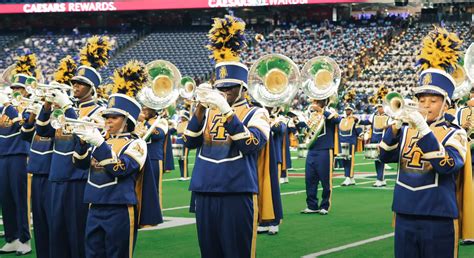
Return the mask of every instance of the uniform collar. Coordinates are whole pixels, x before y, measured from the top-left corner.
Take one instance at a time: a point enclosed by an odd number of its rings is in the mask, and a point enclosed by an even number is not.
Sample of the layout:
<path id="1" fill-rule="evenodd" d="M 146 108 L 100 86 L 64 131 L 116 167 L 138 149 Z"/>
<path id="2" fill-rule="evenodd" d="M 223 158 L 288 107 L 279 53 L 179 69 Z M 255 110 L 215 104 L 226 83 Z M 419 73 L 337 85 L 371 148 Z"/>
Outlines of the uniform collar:
<path id="1" fill-rule="evenodd" d="M 427 124 L 431 127 L 443 126 L 442 125 L 446 124 L 446 120 L 445 120 L 444 116 L 442 117 L 441 118 L 430 123 Z"/>
<path id="2" fill-rule="evenodd" d="M 131 138 L 131 133 L 127 133 L 129 132 L 125 133 L 115 134 L 110 134 L 109 137 L 109 139 L 127 138 Z"/>
<path id="3" fill-rule="evenodd" d="M 83 102 L 78 102 L 76 103 L 78 108 L 82 108 L 91 106 L 96 105 L 95 101 L 96 100 L 92 99 L 91 100 Z"/>
<path id="4" fill-rule="evenodd" d="M 244 99 L 241 100 L 236 102 L 232 105 L 232 107 L 236 107 L 241 106 L 247 104 L 247 101 Z"/>

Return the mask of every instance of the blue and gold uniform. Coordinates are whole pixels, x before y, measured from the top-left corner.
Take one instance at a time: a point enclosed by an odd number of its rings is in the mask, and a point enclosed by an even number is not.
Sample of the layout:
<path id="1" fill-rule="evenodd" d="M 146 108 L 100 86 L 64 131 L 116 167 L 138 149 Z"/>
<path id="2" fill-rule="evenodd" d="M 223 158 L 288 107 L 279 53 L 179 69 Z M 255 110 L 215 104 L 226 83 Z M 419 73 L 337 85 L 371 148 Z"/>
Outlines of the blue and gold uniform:
<path id="1" fill-rule="evenodd" d="M 36 130 L 39 137 L 50 137 L 54 139 L 53 151 L 49 176 L 51 183 L 51 208 L 54 221 L 51 225 L 50 232 L 51 238 L 50 245 L 51 257 L 84 257 L 84 247 L 77 239 L 84 239 L 84 232 L 88 209 L 87 205 L 83 203 L 84 190 L 87 177 L 87 170 L 78 168 L 73 165 L 73 157 L 75 146 L 79 143 L 79 139 L 71 134 L 64 134 L 61 128 L 56 130 L 50 125 L 50 119 L 52 110 L 47 110 L 43 108 L 38 116 Z M 98 113 L 105 108 L 95 104 L 93 100 L 77 104 L 79 116 L 72 106 L 68 107 L 64 113 L 66 117 L 75 119 L 80 118 L 89 117 L 97 119 Z M 62 245 L 57 245 L 58 241 L 62 241 Z M 65 243 L 63 239 L 71 239 Z"/>
<path id="2" fill-rule="evenodd" d="M 108 115 L 112 117 L 112 121 L 117 120 L 119 115 L 123 119 L 120 125 L 116 124 L 109 127 L 105 139 L 97 129 L 77 136 L 86 143 L 76 145 L 74 160 L 76 166 L 82 169 L 88 169 L 88 177 L 83 201 L 89 205 L 89 209 L 85 234 L 85 247 L 86 257 L 132 257 L 136 238 L 139 225 L 155 225 L 162 222 L 161 211 L 152 167 L 146 142 L 130 132 L 134 131 L 141 108 L 140 104 L 134 99 L 135 94 L 143 85 L 146 80 L 146 70 L 145 65 L 136 61 L 131 61 L 114 72 L 114 88 L 108 102 L 108 106 L 102 113 L 110 126 Z"/>
<path id="3" fill-rule="evenodd" d="M 27 164 L 28 142 L 23 140 L 21 136 L 21 126 L 23 122 L 21 115 L 22 111 L 9 104 L 0 107 L 0 165 L 2 168 L 0 172 L 0 197 L 5 235 L 5 239 L 7 243 L 12 243 L 19 240 L 22 243 L 27 243 L 30 239 L 30 235 L 27 208 Z M 24 74 L 18 74 L 14 76 L 12 87 L 25 87 L 26 80 L 31 77 Z M 7 251 L 2 248 L 0 252 Z"/>
<path id="4" fill-rule="evenodd" d="M 89 173 L 84 195 L 84 202 L 90 204 L 86 230 L 86 257 L 131 257 L 137 234 L 138 224 L 138 215 L 137 210 L 138 198 L 136 194 L 136 188 L 138 179 L 143 170 L 147 156 L 147 147 L 144 141 L 135 137 L 129 133 L 111 135 L 100 147 L 93 147 L 91 152 L 82 153 L 74 158 L 76 166 L 85 167 L 90 166 Z M 82 159 L 77 159 L 84 155 L 88 156 Z M 88 150 L 87 145 L 83 150 Z"/>
<path id="5" fill-rule="evenodd" d="M 154 169 L 154 176 L 156 180 L 156 185 L 158 190 L 160 203 L 162 206 L 162 181 L 164 170 L 164 145 L 168 132 L 168 124 L 166 120 L 156 116 L 150 119 L 145 122 L 145 127 L 150 128 L 153 123 L 158 119 L 160 120 L 147 141 L 148 153 L 151 162 Z"/>
<path id="6" fill-rule="evenodd" d="M 257 159 L 258 151 L 265 145 L 269 134 L 268 115 L 265 110 L 257 107 L 250 107 L 246 100 L 241 100 L 232 106 L 235 116 L 229 121 L 221 114 L 213 110 L 206 112 L 204 123 L 200 124 L 194 115 L 190 121 L 185 134 L 185 146 L 191 149 L 197 148 L 197 154 L 190 186 L 190 190 L 195 193 L 196 201 L 196 216 L 202 257 L 225 257 L 234 255 L 238 257 L 249 257 L 255 247 L 257 206 L 256 196 L 258 192 L 257 171 Z M 231 237 L 237 228 L 242 234 L 243 238 L 235 239 Z M 218 227 L 211 226 L 217 223 Z M 215 243 L 220 243 L 218 248 Z"/>
<path id="7" fill-rule="evenodd" d="M 182 155 L 178 156 L 178 160 L 180 171 L 180 176 L 182 180 L 186 180 L 190 177 L 188 171 L 188 159 L 189 149 L 186 147 L 184 147 L 184 142 L 183 138 L 185 130 L 186 129 L 189 122 L 190 116 L 189 112 L 185 110 L 183 110 L 180 115 L 180 120 L 178 123 L 176 130 L 177 136 L 176 140 L 176 144 L 183 146 L 182 151 Z"/>
<path id="8" fill-rule="evenodd" d="M 40 237 L 35 237 L 35 245 L 37 258 L 46 258 L 50 257 L 49 252 L 49 227 L 52 221 L 51 214 L 51 184 L 48 178 L 50 170 L 52 153 L 53 153 L 53 139 L 50 137 L 41 137 L 35 133 L 35 121 L 33 120 L 30 122 L 28 118 L 34 114 L 29 113 L 25 113 L 24 117 L 25 121 L 21 129 L 23 139 L 31 143 L 30 146 L 27 168 L 28 173 L 32 174 L 31 191 L 31 197 L 32 213 L 34 218 L 33 227 L 35 236 L 42 236 Z"/>
<path id="9" fill-rule="evenodd" d="M 36 121 L 36 133 L 42 137 L 52 137 L 54 141 L 49 178 L 51 182 L 51 216 L 55 219 L 50 228 L 50 257 L 85 257 L 84 236 L 88 207 L 83 201 L 85 184 L 87 179 L 87 170 L 75 167 L 73 163 L 73 156 L 76 145 L 79 144 L 79 139 L 73 134 L 64 133 L 62 129 L 54 129 L 50 123 L 53 110 L 44 105 Z M 95 88 L 99 87 L 102 80 L 97 70 L 106 63 L 110 48 L 107 37 L 100 37 L 94 36 L 89 38 L 86 45 L 81 51 L 81 60 L 83 65 L 77 68 L 75 75 L 71 80 L 74 87 L 84 87 L 89 90 L 72 106 L 70 102 L 61 103 L 60 107 L 63 111 L 65 117 L 75 119 L 89 118 L 93 121 L 99 122 L 103 120 L 99 113 L 105 108 L 97 105 L 94 96 Z M 99 55 L 94 51 L 100 51 Z M 58 98 L 64 98 L 60 94 Z M 55 97 L 55 101 L 61 101 Z"/>
<path id="10" fill-rule="evenodd" d="M 281 121 L 276 121 L 271 126 L 270 137 L 266 145 L 267 145 L 260 155 L 259 160 L 259 170 L 264 166 L 269 162 L 268 167 L 263 172 L 269 173 L 269 178 L 262 176 L 260 170 L 259 173 L 259 233 L 268 232 L 268 234 L 273 235 L 278 233 L 278 226 L 281 222 L 283 218 L 283 213 L 280 190 L 279 176 L 281 165 L 281 146 L 278 145 L 278 141 L 282 142 L 285 132 L 285 123 Z M 264 184 L 267 182 L 260 182 L 268 179 L 270 182 L 271 193 L 269 195 L 267 188 L 269 186 Z M 271 202 L 271 204 L 264 203 L 266 202 Z M 266 214 L 267 208 L 269 212 Z"/>
<path id="11" fill-rule="evenodd" d="M 321 132 L 313 145 L 309 147 L 305 168 L 306 198 L 307 209 L 314 211 L 319 211 L 324 209 L 326 212 L 330 210 L 331 204 L 332 180 L 332 174 L 334 155 L 334 148 L 337 146 L 338 138 L 337 126 L 341 119 L 335 111 L 329 108 L 325 108 L 323 115 L 325 120 Z M 323 188 L 322 193 L 322 199 L 320 203 L 318 202 L 317 189 L 320 182 L 321 182 Z M 302 213 L 312 213 L 305 210 L 303 210 Z"/>
<path id="12" fill-rule="evenodd" d="M 358 123 L 358 119 L 353 114 L 354 109 L 350 106 L 345 107 L 346 112 L 350 112 L 350 114 L 343 117 L 340 121 L 338 130 L 339 134 L 339 142 L 348 144 L 349 148 L 349 157 L 343 159 L 343 165 L 345 173 L 346 180 L 341 184 L 344 186 L 351 185 L 355 185 L 354 176 L 354 171 L 355 153 L 357 145 L 358 135 L 358 128 L 356 128 Z"/>
<path id="13" fill-rule="evenodd" d="M 446 68 L 456 67 L 459 56 L 461 44 L 457 36 L 441 28 L 436 28 L 423 39 L 423 46 L 418 57 L 418 64 L 422 67 L 419 79 L 419 86 L 415 90 L 415 96 L 420 99 L 420 108 L 428 109 L 427 121 L 417 110 L 404 111 L 403 121 L 414 125 L 409 127 L 396 124 L 388 128 L 380 145 L 381 150 L 380 159 L 384 162 L 398 162 L 399 168 L 394 192 L 392 208 L 396 215 L 395 228 L 395 257 L 458 257 L 459 228 L 462 228 L 462 235 L 469 235 L 472 231 L 473 208 L 472 201 L 472 169 L 466 160 L 469 156 L 466 132 L 458 126 L 445 120 L 444 109 L 451 100 L 456 85 L 452 76 L 445 71 L 455 71 Z M 437 51 L 445 52 L 447 48 L 451 48 L 448 55 L 453 63 L 443 63 L 443 66 L 431 66 L 437 63 L 440 56 L 430 54 Z M 432 42 L 440 42 L 441 37 L 447 43 L 449 47 Z M 440 46 L 442 50 L 432 49 Z"/>
<path id="14" fill-rule="evenodd" d="M 388 126 L 389 116 L 383 112 L 381 113 L 377 112 L 369 116 L 369 120 L 361 120 L 358 124 L 365 125 L 371 125 L 370 142 L 374 144 L 378 144 L 382 141 L 382 137 L 386 127 Z M 377 175 L 377 180 L 384 182 L 385 167 L 385 163 L 384 163 L 378 159 L 374 161 Z"/>

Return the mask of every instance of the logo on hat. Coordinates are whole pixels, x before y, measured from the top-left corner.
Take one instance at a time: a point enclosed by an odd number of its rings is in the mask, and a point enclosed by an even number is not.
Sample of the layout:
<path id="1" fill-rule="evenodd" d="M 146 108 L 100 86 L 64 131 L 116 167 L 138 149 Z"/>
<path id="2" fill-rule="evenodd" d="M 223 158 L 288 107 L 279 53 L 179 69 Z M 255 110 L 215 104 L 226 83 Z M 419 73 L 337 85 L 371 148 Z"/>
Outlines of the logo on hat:
<path id="1" fill-rule="evenodd" d="M 84 76 L 86 71 L 84 70 L 86 69 L 81 69 L 78 71 L 78 75 L 80 76 Z"/>
<path id="2" fill-rule="evenodd" d="M 422 82 L 424 86 L 425 85 L 430 85 L 432 82 L 432 75 L 429 73 L 427 73 L 424 77 Z"/>
<path id="3" fill-rule="evenodd" d="M 108 102 L 108 108 L 113 108 L 115 105 L 115 98 L 110 98 Z"/>
<path id="4" fill-rule="evenodd" d="M 219 74 L 220 79 L 226 78 L 228 74 L 227 71 L 226 67 L 224 66 L 223 65 L 220 69 Z"/>

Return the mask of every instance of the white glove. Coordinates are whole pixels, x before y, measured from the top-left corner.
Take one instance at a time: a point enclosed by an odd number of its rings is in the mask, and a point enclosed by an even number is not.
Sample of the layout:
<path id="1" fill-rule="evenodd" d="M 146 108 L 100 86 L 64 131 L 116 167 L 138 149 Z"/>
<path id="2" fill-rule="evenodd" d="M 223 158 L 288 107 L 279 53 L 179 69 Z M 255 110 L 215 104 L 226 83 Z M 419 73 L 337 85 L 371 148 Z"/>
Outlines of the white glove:
<path id="1" fill-rule="evenodd" d="M 2 106 L 6 104 L 4 103 L 10 102 L 10 100 L 7 95 L 3 94 L 0 94 L 0 105 L 2 105 Z"/>
<path id="2" fill-rule="evenodd" d="M 53 102 L 58 104 L 61 108 L 63 108 L 69 105 L 72 105 L 72 101 L 69 98 L 69 96 L 58 89 L 54 89 L 53 91 L 54 95 L 54 99 Z"/>
<path id="3" fill-rule="evenodd" d="M 101 145 L 105 140 L 97 128 L 93 129 L 95 130 L 86 131 L 81 134 L 78 134 L 78 137 L 84 141 L 92 145 L 97 147 Z"/>
<path id="4" fill-rule="evenodd" d="M 416 111 L 411 111 L 413 112 L 408 112 L 406 115 L 410 123 L 412 123 L 420 133 L 422 137 L 426 135 L 431 132 L 431 130 L 426 122 L 425 118 L 420 112 Z"/>
<path id="5" fill-rule="evenodd" d="M 214 106 L 219 109 L 222 114 L 227 114 L 232 111 L 232 110 L 230 106 L 227 102 L 227 99 L 217 91 L 210 91 L 205 98 L 205 102 L 210 104 Z"/>
<path id="6" fill-rule="evenodd" d="M 32 104 L 29 108 L 28 106 L 28 109 L 32 114 L 38 115 L 40 112 L 42 108 L 42 105 L 38 103 L 36 103 Z"/>

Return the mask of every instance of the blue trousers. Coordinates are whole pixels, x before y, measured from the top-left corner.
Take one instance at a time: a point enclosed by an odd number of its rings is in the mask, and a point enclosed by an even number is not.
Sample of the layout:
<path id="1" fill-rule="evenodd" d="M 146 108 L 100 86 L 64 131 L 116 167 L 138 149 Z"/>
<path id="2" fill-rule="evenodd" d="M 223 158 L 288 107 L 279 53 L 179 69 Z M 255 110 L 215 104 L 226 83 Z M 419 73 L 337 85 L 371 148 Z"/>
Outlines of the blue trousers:
<path id="1" fill-rule="evenodd" d="M 50 226 L 50 252 L 51 258 L 78 258 L 85 257 L 84 235 L 85 233 L 88 205 L 84 203 L 84 192 L 86 181 L 78 180 L 77 181 L 57 182 L 51 182 L 51 212 L 52 220 Z"/>
<path id="2" fill-rule="evenodd" d="M 354 176 L 354 170 L 355 152 L 355 145 L 351 144 L 349 145 L 350 151 L 350 159 L 344 159 L 342 160 L 345 173 L 345 177 L 348 177 L 353 178 Z"/>
<path id="3" fill-rule="evenodd" d="M 49 258 L 50 256 L 49 247 L 50 249 L 49 232 L 49 227 L 51 223 L 51 184 L 49 180 L 47 174 L 43 175 L 38 174 L 34 174 L 32 180 L 32 206 L 33 220 L 35 240 L 36 254 L 37 258 Z"/>
<path id="4" fill-rule="evenodd" d="M 258 209 L 256 194 L 248 193 L 225 194 L 215 193 L 201 193 L 195 192 L 196 204 L 196 217 L 198 237 L 202 258 L 235 258 L 239 257 L 244 258 L 255 257 Z"/>
<path id="5" fill-rule="evenodd" d="M 396 214 L 395 233 L 395 258 L 420 258 L 424 257 L 429 258 L 449 258 L 458 256 L 458 233 L 457 220 L 450 218 L 437 217 L 417 216 L 412 215 Z"/>
<path id="6" fill-rule="evenodd" d="M 307 208 L 314 210 L 323 209 L 330 210 L 330 202 L 332 187 L 333 149 L 329 150 L 312 150 L 308 152 L 305 169 L 306 197 Z M 321 182 L 323 188 L 322 195 L 322 200 L 319 206 L 318 203 L 317 190 L 320 182 Z"/>
<path id="7" fill-rule="evenodd" d="M 377 180 L 383 181 L 384 179 L 385 165 L 386 164 L 378 160 L 375 161 L 375 165 L 377 176 Z"/>
<path id="8" fill-rule="evenodd" d="M 92 204 L 88 213 L 86 231 L 86 258 L 123 258 L 127 257 L 131 258 L 132 256 L 138 229 L 137 224 L 136 207 L 132 205 L 100 205 Z"/>
<path id="9" fill-rule="evenodd" d="M 27 242 L 30 238 L 27 201 L 27 155 L 9 155 L 7 156 L 0 156 L 0 198 L 6 242 L 11 242 L 18 238 L 23 243 Z"/>

